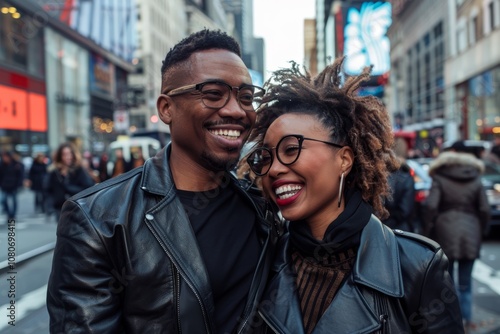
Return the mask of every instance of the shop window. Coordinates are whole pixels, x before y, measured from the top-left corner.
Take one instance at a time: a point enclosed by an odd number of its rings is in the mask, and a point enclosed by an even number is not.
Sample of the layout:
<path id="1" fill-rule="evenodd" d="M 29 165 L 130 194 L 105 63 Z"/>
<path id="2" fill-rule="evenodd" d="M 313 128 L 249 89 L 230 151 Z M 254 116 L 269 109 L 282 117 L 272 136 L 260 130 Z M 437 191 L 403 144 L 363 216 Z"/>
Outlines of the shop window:
<path id="1" fill-rule="evenodd" d="M 8 64 L 27 71 L 31 74 L 39 76 L 43 76 L 43 70 L 44 66 L 43 57 L 40 57 L 40 51 L 43 47 L 42 31 L 47 19 L 43 14 L 37 14 L 29 16 L 8 2 L 0 0 L 0 59 L 4 64 Z"/>

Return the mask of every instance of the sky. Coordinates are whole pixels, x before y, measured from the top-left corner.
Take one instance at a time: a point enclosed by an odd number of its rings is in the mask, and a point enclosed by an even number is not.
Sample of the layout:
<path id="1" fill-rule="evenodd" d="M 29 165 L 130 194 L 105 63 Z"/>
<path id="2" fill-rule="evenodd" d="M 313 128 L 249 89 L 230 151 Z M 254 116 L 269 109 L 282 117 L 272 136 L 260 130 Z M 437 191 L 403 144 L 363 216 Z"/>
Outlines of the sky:
<path id="1" fill-rule="evenodd" d="M 266 68 L 265 79 L 269 77 L 269 73 L 280 68 L 285 68 L 289 67 L 289 61 L 293 60 L 302 65 L 304 56 L 303 51 L 303 23 L 304 19 L 315 18 L 315 0 L 253 0 L 254 12 L 254 36 L 264 38 L 265 42 L 265 64 Z"/>

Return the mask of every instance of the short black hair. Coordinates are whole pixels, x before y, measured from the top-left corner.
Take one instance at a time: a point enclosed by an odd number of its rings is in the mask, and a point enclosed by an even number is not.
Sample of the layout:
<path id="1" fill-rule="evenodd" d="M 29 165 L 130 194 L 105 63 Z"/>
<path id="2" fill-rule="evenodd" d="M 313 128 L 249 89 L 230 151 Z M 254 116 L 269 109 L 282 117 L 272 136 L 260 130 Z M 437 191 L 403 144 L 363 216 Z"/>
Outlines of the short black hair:
<path id="1" fill-rule="evenodd" d="M 161 72 L 162 78 L 167 71 L 182 62 L 187 60 L 192 54 L 200 51 L 212 49 L 223 49 L 234 53 L 241 58 L 241 51 L 239 43 L 225 32 L 218 30 L 203 29 L 203 30 L 190 34 L 189 36 L 183 39 L 172 48 L 170 49 L 162 63 Z"/>

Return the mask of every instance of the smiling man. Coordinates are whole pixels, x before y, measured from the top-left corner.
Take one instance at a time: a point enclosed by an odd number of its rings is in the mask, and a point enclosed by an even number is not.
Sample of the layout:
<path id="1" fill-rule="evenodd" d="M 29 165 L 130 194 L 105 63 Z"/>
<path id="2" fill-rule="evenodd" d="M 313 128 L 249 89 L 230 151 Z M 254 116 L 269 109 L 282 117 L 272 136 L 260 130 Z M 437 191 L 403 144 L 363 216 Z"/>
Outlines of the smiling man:
<path id="1" fill-rule="evenodd" d="M 153 333 L 241 333 L 252 332 L 255 308 L 265 283 L 277 234 L 272 216 L 261 198 L 247 193 L 230 172 L 237 162 L 243 145 L 255 121 L 255 112 L 264 93 L 263 89 L 253 85 L 248 70 L 242 61 L 239 46 L 233 38 L 220 31 L 203 30 L 189 36 L 180 42 L 167 54 L 162 67 L 162 91 L 157 101 L 158 116 L 171 128 L 171 143 L 156 156 L 140 167 L 79 194 L 66 202 L 63 209 L 48 290 L 48 308 L 51 320 L 51 332 Z"/>

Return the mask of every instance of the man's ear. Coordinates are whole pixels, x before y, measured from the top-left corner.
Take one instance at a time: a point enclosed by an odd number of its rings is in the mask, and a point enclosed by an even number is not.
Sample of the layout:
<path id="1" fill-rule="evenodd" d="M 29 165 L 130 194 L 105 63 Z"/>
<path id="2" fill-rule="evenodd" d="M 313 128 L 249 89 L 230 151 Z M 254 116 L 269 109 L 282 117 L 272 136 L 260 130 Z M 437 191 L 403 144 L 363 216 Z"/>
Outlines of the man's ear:
<path id="1" fill-rule="evenodd" d="M 170 125 L 172 120 L 171 110 L 170 110 L 172 106 L 172 102 L 170 98 L 166 95 L 162 94 L 158 97 L 157 102 L 157 108 L 158 114 L 161 120 L 166 124 Z"/>

